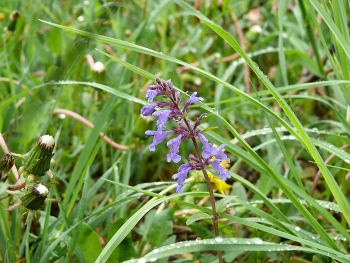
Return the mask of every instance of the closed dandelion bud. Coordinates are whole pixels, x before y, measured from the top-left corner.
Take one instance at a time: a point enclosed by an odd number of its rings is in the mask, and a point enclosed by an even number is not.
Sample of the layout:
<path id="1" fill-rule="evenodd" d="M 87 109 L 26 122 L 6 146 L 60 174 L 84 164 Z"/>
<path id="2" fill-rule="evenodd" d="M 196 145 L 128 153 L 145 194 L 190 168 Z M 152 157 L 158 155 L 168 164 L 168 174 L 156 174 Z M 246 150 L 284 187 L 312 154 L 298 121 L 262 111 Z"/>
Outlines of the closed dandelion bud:
<path id="1" fill-rule="evenodd" d="M 12 153 L 8 153 L 6 154 L 0 158 L 0 178 L 3 182 L 4 181 L 7 179 L 9 170 L 10 170 L 15 163 L 14 157 L 13 157 Z"/>
<path id="2" fill-rule="evenodd" d="M 39 184 L 28 186 L 27 190 L 24 194 L 20 196 L 20 200 L 21 200 L 24 207 L 31 210 L 36 210 L 40 209 L 43 204 L 44 204 L 47 197 L 49 193 L 49 189 L 44 185 L 40 183 Z"/>
<path id="3" fill-rule="evenodd" d="M 46 172 L 50 169 L 51 159 L 54 154 L 53 153 L 55 142 L 52 136 L 48 135 L 42 135 L 37 141 L 37 143 L 30 151 L 26 156 L 24 164 L 24 168 L 25 174 L 32 174 L 36 176 L 44 176 Z"/>
<path id="4" fill-rule="evenodd" d="M 10 16 L 10 21 L 7 27 L 7 30 L 12 32 L 16 30 L 16 27 L 17 21 L 20 15 L 19 11 L 16 10 L 12 12 Z"/>

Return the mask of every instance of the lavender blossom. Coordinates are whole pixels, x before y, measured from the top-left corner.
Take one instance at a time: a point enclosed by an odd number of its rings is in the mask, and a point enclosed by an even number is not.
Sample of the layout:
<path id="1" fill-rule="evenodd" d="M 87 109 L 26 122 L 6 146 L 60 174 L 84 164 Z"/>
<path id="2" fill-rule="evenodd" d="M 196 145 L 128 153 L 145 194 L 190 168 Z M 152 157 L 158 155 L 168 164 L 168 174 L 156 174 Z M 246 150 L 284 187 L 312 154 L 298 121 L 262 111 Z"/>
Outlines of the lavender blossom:
<path id="1" fill-rule="evenodd" d="M 187 177 L 188 172 L 192 169 L 191 168 L 190 164 L 183 164 L 179 167 L 178 171 L 179 172 L 175 174 L 171 177 L 175 180 L 176 178 L 177 180 L 178 185 L 176 190 L 178 193 L 182 193 L 183 191 L 183 186 L 185 181 Z"/>
<path id="2" fill-rule="evenodd" d="M 179 135 L 179 136 L 172 139 L 168 141 L 167 145 L 168 147 L 171 146 L 170 154 L 167 155 L 167 158 L 168 162 L 174 161 L 172 162 L 177 163 L 181 160 L 181 156 L 177 154 L 179 151 L 179 149 L 181 141 L 182 135 Z"/>
<path id="3" fill-rule="evenodd" d="M 217 148 L 215 147 L 213 147 L 212 152 L 213 156 L 217 159 L 221 161 L 224 161 L 225 160 L 229 162 L 230 161 L 226 154 L 224 153 L 223 153 L 222 149 L 227 145 L 223 144 Z"/>
<path id="4" fill-rule="evenodd" d="M 152 105 L 147 105 L 142 108 L 141 110 L 141 114 L 144 116 L 148 116 L 152 114 L 154 110 L 157 105 L 158 104 L 150 104 Z"/>
<path id="5" fill-rule="evenodd" d="M 202 149 L 203 150 L 202 155 L 203 158 L 210 158 L 216 151 L 214 147 L 212 147 L 212 144 L 207 140 L 203 134 L 199 133 L 198 132 L 198 136 L 202 144 L 203 144 Z"/>
<path id="6" fill-rule="evenodd" d="M 220 164 L 221 161 L 219 160 L 215 160 L 211 162 L 212 167 L 216 170 L 220 177 L 220 179 L 225 181 L 227 179 L 231 177 L 231 176 L 230 172 L 226 170 L 226 168 L 221 165 Z"/>
<path id="7" fill-rule="evenodd" d="M 188 114 L 187 109 L 191 105 L 204 99 L 197 96 L 197 91 L 191 95 L 181 108 L 183 98 L 173 85 L 170 81 L 163 81 L 157 78 L 156 81 L 158 85 L 154 85 L 150 86 L 146 94 L 148 101 L 152 102 L 154 98 L 160 95 L 168 101 L 159 101 L 153 104 L 145 106 L 141 109 L 141 114 L 145 116 L 152 115 L 159 118 L 156 123 L 157 131 L 146 131 L 146 135 L 154 136 L 152 144 L 148 147 L 150 151 L 155 151 L 155 146 L 165 140 L 167 136 L 172 133 L 178 136 L 167 141 L 167 146 L 170 147 L 170 151 L 167 155 L 167 161 L 177 163 L 181 161 L 181 157 L 178 153 L 181 142 L 190 139 L 196 143 L 195 138 L 198 137 L 202 144 L 203 153 L 196 153 L 201 154 L 202 158 L 199 156 L 196 157 L 190 153 L 188 164 L 182 164 L 179 168 L 178 173 L 174 174 L 172 178 L 177 180 L 178 185 L 175 191 L 182 193 L 185 181 L 190 170 L 204 170 L 211 165 L 215 169 L 222 180 L 225 180 L 231 176 L 225 167 L 221 165 L 221 161 L 229 161 L 227 155 L 223 153 L 224 144 L 218 147 L 214 147 L 206 138 L 198 128 L 202 121 L 206 117 L 205 113 L 198 117 L 193 125 L 187 118 Z M 166 128 L 166 124 L 169 120 L 173 120 L 179 125 L 175 129 L 168 131 L 164 131 Z"/>
<path id="8" fill-rule="evenodd" d="M 163 132 L 161 131 L 155 131 L 149 130 L 144 133 L 147 135 L 154 136 L 153 141 L 153 143 L 149 146 L 149 150 L 151 151 L 155 151 L 155 146 L 159 144 L 163 141 L 164 141 L 167 136 L 172 133 L 173 133 L 173 130 Z"/>
<path id="9" fill-rule="evenodd" d="M 152 102 L 155 97 L 159 95 L 158 94 L 157 90 L 154 90 L 148 89 L 146 95 L 147 100 L 148 98 L 148 102 Z"/>
<path id="10" fill-rule="evenodd" d="M 169 116 L 170 116 L 171 112 L 170 110 L 165 110 L 163 111 L 158 111 L 153 113 L 152 115 L 154 116 L 158 116 L 159 118 L 156 123 L 157 125 L 158 131 L 162 131 L 165 130 L 166 126 L 165 125 L 168 120 Z"/>

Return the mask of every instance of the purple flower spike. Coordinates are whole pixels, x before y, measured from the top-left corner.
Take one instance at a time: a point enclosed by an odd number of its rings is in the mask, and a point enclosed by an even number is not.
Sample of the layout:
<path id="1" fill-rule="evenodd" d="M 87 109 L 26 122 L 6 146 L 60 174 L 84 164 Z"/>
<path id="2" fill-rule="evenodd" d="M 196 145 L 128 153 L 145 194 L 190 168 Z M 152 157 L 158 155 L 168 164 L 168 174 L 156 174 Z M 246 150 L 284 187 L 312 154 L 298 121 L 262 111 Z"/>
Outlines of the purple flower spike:
<path id="1" fill-rule="evenodd" d="M 173 179 L 177 179 L 178 186 L 177 186 L 176 190 L 178 193 L 182 193 L 183 191 L 183 186 L 185 181 L 187 177 L 188 172 L 191 170 L 191 166 L 188 164 L 183 164 L 179 167 L 178 172 L 178 173 L 173 175 L 172 177 Z"/>
<path id="2" fill-rule="evenodd" d="M 144 116 L 148 116 L 152 114 L 154 110 L 157 105 L 158 104 L 150 104 L 152 105 L 147 105 L 142 108 L 141 110 L 141 114 Z"/>
<path id="3" fill-rule="evenodd" d="M 167 136 L 172 133 L 173 133 L 173 130 L 168 131 L 164 132 L 160 131 L 155 131 L 149 130 L 144 133 L 147 135 L 154 136 L 153 141 L 153 143 L 149 146 L 149 150 L 151 151 L 155 151 L 155 146 L 159 144 L 163 141 L 164 141 Z"/>
<path id="4" fill-rule="evenodd" d="M 228 171 L 222 166 L 220 164 L 221 161 L 219 160 L 213 160 L 215 161 L 211 162 L 212 166 L 217 172 L 219 175 L 221 180 L 225 181 L 226 179 L 231 177 L 231 175 L 229 171 Z"/>
<path id="5" fill-rule="evenodd" d="M 198 134 L 198 138 L 199 137 L 202 144 L 203 144 L 202 151 L 203 149 L 202 156 L 204 158 L 209 158 L 217 151 L 214 151 L 215 147 L 212 147 L 212 144 L 207 140 L 203 134 L 199 133 Z"/>
<path id="6" fill-rule="evenodd" d="M 190 97 L 186 103 L 187 104 L 192 104 L 200 100 L 200 101 L 205 100 L 201 97 L 197 97 L 196 94 L 197 96 L 197 92 L 194 92 Z"/>
<path id="7" fill-rule="evenodd" d="M 156 123 L 159 132 L 165 130 L 166 126 L 165 125 L 168 120 L 169 116 L 170 116 L 171 110 L 165 110 L 163 111 L 157 111 L 153 113 L 153 116 L 158 116 L 159 118 Z"/>
<path id="8" fill-rule="evenodd" d="M 169 162 L 174 161 L 172 162 L 177 163 L 181 160 L 181 156 L 177 154 L 179 151 L 179 149 L 181 141 L 182 135 L 179 135 L 179 136 L 168 141 L 167 144 L 168 147 L 171 146 L 170 152 L 171 153 L 167 155 L 167 161 Z"/>
<path id="9" fill-rule="evenodd" d="M 155 90 L 148 89 L 146 93 L 146 97 L 148 100 L 148 102 L 152 102 L 155 97 L 158 96 L 158 92 L 159 91 Z"/>
<path id="10" fill-rule="evenodd" d="M 230 162 L 230 161 L 226 154 L 224 153 L 223 153 L 222 149 L 227 145 L 223 144 L 222 145 L 218 147 L 219 148 L 213 147 L 214 152 L 213 150 L 213 157 L 214 155 L 216 159 L 221 161 L 225 160 L 229 162 Z"/>

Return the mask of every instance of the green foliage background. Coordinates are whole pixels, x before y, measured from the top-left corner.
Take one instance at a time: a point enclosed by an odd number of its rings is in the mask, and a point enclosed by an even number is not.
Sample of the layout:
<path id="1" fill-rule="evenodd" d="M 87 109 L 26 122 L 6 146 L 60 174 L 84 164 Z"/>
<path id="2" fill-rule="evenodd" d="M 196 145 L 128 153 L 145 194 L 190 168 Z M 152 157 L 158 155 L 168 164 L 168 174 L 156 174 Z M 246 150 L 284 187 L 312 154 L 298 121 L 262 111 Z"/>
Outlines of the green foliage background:
<path id="1" fill-rule="evenodd" d="M 51 186 L 51 196 L 62 200 L 59 204 L 46 205 L 41 212 L 41 219 L 25 230 L 21 210 L 10 212 L 5 211 L 11 199 L 2 199 L 0 229 L 0 261 L 9 262 L 24 259 L 28 262 L 137 262 L 213 262 L 217 259 L 213 250 L 222 250 L 227 262 L 348 262 L 350 210 L 349 205 L 349 119 L 349 70 L 350 46 L 348 27 L 350 2 L 305 0 L 295 1 L 228 1 L 137 0 L 133 1 L 52 1 L 0 0 L 0 28 L 4 28 L 0 45 L 0 128 L 9 149 L 16 153 L 27 153 L 39 135 L 50 134 L 56 139 L 55 159 L 58 165 L 54 172 L 58 185 Z M 224 143 L 231 162 L 232 179 L 227 182 L 233 186 L 228 199 L 217 193 L 217 199 L 225 209 L 220 210 L 220 230 L 222 239 L 215 238 L 212 229 L 206 186 L 198 175 L 193 175 L 186 186 L 187 193 L 170 195 L 176 186 L 170 177 L 178 170 L 178 165 L 166 162 L 167 147 L 161 143 L 154 154 L 147 151 L 151 139 L 145 137 L 144 132 L 155 127 L 155 121 L 140 117 L 140 108 L 146 104 L 145 93 L 156 77 L 170 79 L 179 90 L 191 94 L 195 91 L 205 100 L 191 109 L 194 117 L 206 112 L 208 116 L 202 129 L 215 127 L 206 133 L 214 144 Z M 59 108 L 77 113 L 94 124 L 94 129 L 88 128 L 71 116 L 54 113 Z M 101 131 L 116 142 L 131 148 L 127 151 L 114 148 L 99 137 Z M 100 74 L 88 63 L 87 55 L 105 65 L 105 71 Z M 186 144 L 180 149 L 184 161 L 193 150 L 193 146 Z M 21 13 L 15 23 L 11 22 L 10 15 L 15 9 Z M 0 183 L 0 193 L 5 195 L 6 183 Z M 316 175 L 319 170 L 322 175 L 318 180 Z M 11 175 L 8 183 L 15 183 Z"/>

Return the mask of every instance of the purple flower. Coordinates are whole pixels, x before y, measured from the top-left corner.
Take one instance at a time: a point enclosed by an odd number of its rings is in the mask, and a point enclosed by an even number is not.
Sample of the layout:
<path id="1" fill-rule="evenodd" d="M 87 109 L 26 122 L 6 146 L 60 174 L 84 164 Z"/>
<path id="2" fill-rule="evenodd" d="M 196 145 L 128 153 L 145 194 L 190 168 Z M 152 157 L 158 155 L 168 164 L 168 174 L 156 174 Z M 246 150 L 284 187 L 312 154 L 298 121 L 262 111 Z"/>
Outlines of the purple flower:
<path id="1" fill-rule="evenodd" d="M 183 186 L 185 181 L 187 177 L 188 172 L 191 170 L 191 166 L 188 164 L 183 164 L 179 167 L 178 172 L 178 173 L 173 175 L 172 177 L 173 179 L 177 179 L 178 186 L 177 186 L 176 190 L 178 193 L 182 193 L 183 191 Z"/>
<path id="2" fill-rule="evenodd" d="M 158 96 L 158 92 L 159 91 L 155 90 L 148 89 L 146 93 L 146 97 L 148 100 L 148 102 L 152 102 L 155 97 Z"/>
<path id="3" fill-rule="evenodd" d="M 226 179 L 231 177 L 231 176 L 230 172 L 226 170 L 226 168 L 220 165 L 221 160 L 215 160 L 211 162 L 212 166 L 217 172 L 219 175 L 221 180 L 225 181 Z"/>
<path id="4" fill-rule="evenodd" d="M 166 127 L 165 124 L 170 116 L 171 110 L 166 110 L 162 111 L 157 111 L 152 114 L 154 116 L 158 116 L 159 118 L 156 123 L 158 131 L 162 131 L 165 130 Z"/>
<path id="5" fill-rule="evenodd" d="M 181 160 L 181 156 L 177 154 L 179 151 L 179 149 L 181 141 L 182 135 L 180 135 L 168 141 L 167 144 L 168 147 L 171 146 L 170 152 L 171 153 L 167 155 L 167 161 L 169 162 L 174 161 L 172 162 L 177 163 Z"/>
<path id="6" fill-rule="evenodd" d="M 215 147 L 212 147 L 212 144 L 207 140 L 203 134 L 199 133 L 198 132 L 198 136 L 200 140 L 203 145 L 202 150 L 203 150 L 202 155 L 203 158 L 209 158 L 214 154 L 212 153 L 216 153 Z"/>
<path id="7" fill-rule="evenodd" d="M 186 103 L 187 104 L 192 104 L 200 100 L 201 102 L 203 99 L 204 98 L 200 97 L 195 96 L 197 95 L 197 92 L 194 92 L 190 97 Z"/>
<path id="8" fill-rule="evenodd" d="M 164 141 L 167 136 L 172 133 L 173 133 L 173 130 L 168 131 L 164 132 L 160 131 L 155 131 L 149 130 L 144 133 L 147 135 L 154 136 L 153 141 L 153 143 L 149 146 L 149 150 L 151 151 L 155 151 L 155 146 L 159 144 L 163 141 Z"/>
<path id="9" fill-rule="evenodd" d="M 152 105 L 147 105 L 142 108 L 141 110 L 141 114 L 144 116 L 148 116 L 152 114 L 154 110 L 157 105 L 158 104 L 150 104 Z"/>
<path id="10" fill-rule="evenodd" d="M 215 147 L 213 147 L 212 152 L 216 159 L 221 161 L 225 160 L 229 162 L 230 161 L 226 154 L 224 153 L 223 153 L 222 149 L 227 145 L 223 144 L 217 148 Z"/>

